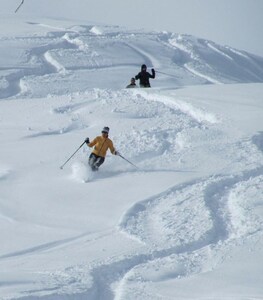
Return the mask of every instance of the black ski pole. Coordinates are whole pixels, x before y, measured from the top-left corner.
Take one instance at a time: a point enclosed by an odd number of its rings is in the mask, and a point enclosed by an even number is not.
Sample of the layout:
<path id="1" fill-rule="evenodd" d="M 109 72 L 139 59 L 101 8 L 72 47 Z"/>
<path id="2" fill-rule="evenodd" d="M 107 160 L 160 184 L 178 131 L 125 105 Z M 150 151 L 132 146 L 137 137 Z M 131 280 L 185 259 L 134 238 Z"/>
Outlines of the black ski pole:
<path id="1" fill-rule="evenodd" d="M 85 143 L 85 140 L 79 147 L 67 160 L 60 168 L 60 169 L 64 169 L 63 168 L 68 162 L 80 149 Z"/>
<path id="2" fill-rule="evenodd" d="M 178 78 L 177 77 L 176 75 L 169 74 L 164 72 L 158 71 L 154 71 L 157 73 L 169 76 L 174 78 Z"/>
<path id="3" fill-rule="evenodd" d="M 24 2 L 24 0 L 22 0 L 20 4 L 15 11 L 16 14 L 17 12 L 23 4 Z"/>
<path id="4" fill-rule="evenodd" d="M 117 155 L 119 156 L 133 166 L 138 169 L 139 169 L 137 166 L 124 157 L 119 153 Z"/>

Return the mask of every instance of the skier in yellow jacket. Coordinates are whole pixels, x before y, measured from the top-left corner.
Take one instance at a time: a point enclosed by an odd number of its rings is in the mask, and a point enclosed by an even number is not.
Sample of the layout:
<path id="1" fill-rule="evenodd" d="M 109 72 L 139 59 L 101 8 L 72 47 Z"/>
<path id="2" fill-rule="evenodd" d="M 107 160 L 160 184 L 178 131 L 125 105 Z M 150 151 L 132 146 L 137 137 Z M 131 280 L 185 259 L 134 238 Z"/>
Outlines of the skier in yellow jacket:
<path id="1" fill-rule="evenodd" d="M 109 127 L 104 127 L 102 130 L 102 134 L 101 136 L 97 136 L 94 140 L 90 142 L 88 137 L 85 141 L 87 145 L 87 146 L 91 148 L 94 147 L 94 148 L 89 158 L 89 164 L 92 170 L 93 171 L 97 171 L 100 166 L 104 162 L 107 150 L 110 149 L 111 153 L 115 155 L 118 155 L 118 153 L 115 149 L 113 145 L 113 142 L 108 138 L 109 132 Z"/>

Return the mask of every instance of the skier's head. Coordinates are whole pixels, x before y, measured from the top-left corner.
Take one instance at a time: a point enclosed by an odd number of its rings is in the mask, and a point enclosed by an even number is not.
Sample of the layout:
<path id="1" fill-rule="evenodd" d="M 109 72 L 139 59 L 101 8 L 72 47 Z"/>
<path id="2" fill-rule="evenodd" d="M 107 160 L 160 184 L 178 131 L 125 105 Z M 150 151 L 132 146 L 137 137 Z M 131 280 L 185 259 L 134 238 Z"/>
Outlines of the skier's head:
<path id="1" fill-rule="evenodd" d="M 141 71 L 146 71 L 147 69 L 147 67 L 144 63 L 141 67 Z"/>
<path id="2" fill-rule="evenodd" d="M 108 129 L 110 128 L 105 126 L 102 130 L 102 135 L 108 136 L 109 132 L 110 129 Z"/>

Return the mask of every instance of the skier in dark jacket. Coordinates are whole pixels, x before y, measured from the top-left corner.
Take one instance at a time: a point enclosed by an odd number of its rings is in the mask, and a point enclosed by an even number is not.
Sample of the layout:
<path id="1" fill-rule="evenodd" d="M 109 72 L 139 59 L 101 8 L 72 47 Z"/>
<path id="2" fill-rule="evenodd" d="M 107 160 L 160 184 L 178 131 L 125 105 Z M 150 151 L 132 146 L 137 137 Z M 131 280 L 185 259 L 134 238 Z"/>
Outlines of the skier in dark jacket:
<path id="1" fill-rule="evenodd" d="M 152 73 L 151 75 L 148 71 L 147 73 L 147 67 L 144 63 L 141 67 L 141 72 L 137 73 L 139 74 L 135 76 L 135 79 L 138 80 L 139 78 L 140 82 L 140 87 L 144 88 L 148 88 L 152 86 L 150 86 L 149 78 L 155 79 L 155 70 L 153 69 L 151 69 Z"/>

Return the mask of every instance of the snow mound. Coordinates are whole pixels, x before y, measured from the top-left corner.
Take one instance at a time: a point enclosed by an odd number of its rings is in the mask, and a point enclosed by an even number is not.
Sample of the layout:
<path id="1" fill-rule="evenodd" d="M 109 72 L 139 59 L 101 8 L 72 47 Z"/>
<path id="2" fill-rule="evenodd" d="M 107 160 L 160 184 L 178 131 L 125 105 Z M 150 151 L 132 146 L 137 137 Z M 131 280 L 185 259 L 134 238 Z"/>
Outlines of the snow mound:
<path id="1" fill-rule="evenodd" d="M 96 35 L 102 35 L 103 34 L 103 30 L 100 28 L 96 26 L 95 26 L 91 28 L 90 31 L 92 33 Z"/>

